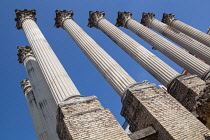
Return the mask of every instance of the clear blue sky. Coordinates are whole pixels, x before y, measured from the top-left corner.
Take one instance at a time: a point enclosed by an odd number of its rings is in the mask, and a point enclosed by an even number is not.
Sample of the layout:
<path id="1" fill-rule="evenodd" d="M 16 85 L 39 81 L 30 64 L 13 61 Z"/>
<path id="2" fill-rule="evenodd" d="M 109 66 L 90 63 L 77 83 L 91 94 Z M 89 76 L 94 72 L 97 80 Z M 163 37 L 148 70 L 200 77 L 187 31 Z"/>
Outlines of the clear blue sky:
<path id="1" fill-rule="evenodd" d="M 144 80 L 148 80 L 153 83 L 159 84 L 154 78 L 143 69 L 104 34 L 99 30 L 95 28 L 89 28 L 87 27 L 89 11 L 105 11 L 105 18 L 115 25 L 118 11 L 128 11 L 133 13 L 133 18 L 138 21 L 140 21 L 143 12 L 152 12 L 156 14 L 156 19 L 162 20 L 162 13 L 174 13 L 176 18 L 195 27 L 200 30 L 206 32 L 208 27 L 210 26 L 210 7 L 209 9 L 210 1 L 206 0 L 173 0 L 163 0 L 159 1 L 151 0 L 132 0 L 128 1 L 122 0 L 73 0 L 75 1 L 65 0 L 58 1 L 52 0 L 49 1 L 45 0 L 19 0 L 15 1 L 9 0 L 2 0 L 0 7 L 0 22 L 1 48 L 0 75 L 1 81 L 0 85 L 1 89 L 0 108 L 0 140 L 36 140 L 36 137 L 29 112 L 23 92 L 20 86 L 20 81 L 27 77 L 25 70 L 23 65 L 17 62 L 17 46 L 22 46 L 29 45 L 26 39 L 24 32 L 15 28 L 15 9 L 37 9 L 37 23 L 43 33 L 51 46 L 82 95 L 87 96 L 96 95 L 105 108 L 109 108 L 121 125 L 125 120 L 120 116 L 121 106 L 121 101 L 117 94 L 105 80 L 68 35 L 65 30 L 55 28 L 54 25 L 55 10 L 74 10 L 74 20 L 103 48 L 137 81 L 140 82 Z M 182 72 L 181 68 L 172 62 L 157 51 L 151 50 L 152 47 L 126 28 L 120 28 L 133 38 L 138 42 L 154 53 L 179 72 Z"/>

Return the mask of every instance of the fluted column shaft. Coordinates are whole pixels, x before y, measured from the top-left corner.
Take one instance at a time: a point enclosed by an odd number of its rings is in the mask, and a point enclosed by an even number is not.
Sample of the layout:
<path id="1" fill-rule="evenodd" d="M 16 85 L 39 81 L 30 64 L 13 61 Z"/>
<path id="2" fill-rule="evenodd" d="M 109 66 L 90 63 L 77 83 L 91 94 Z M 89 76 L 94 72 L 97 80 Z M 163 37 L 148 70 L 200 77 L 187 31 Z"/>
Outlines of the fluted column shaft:
<path id="1" fill-rule="evenodd" d="M 24 31 L 33 51 L 39 65 L 47 82 L 50 89 L 57 103 L 58 103 L 72 96 L 76 95 L 80 95 L 79 91 L 77 89 L 58 59 L 53 51 L 45 38 L 39 29 L 34 20 L 30 19 L 24 19 L 22 23 L 22 28 Z"/>
<path id="2" fill-rule="evenodd" d="M 48 135 L 51 140 L 58 140 L 58 137 L 56 131 L 56 121 L 57 109 L 57 105 L 51 92 L 39 66 L 34 56 L 32 55 L 27 55 L 28 52 L 28 54 L 31 52 L 21 51 L 21 47 L 18 47 L 19 51 L 19 60 L 20 63 L 23 62 L 28 76 L 30 80 L 31 85 L 33 90 L 36 94 L 35 93 L 36 102 L 39 107 L 39 109 L 40 113 L 36 115 L 41 115 L 46 123 L 47 127 L 47 131 Z M 24 47 L 22 47 L 23 51 L 24 49 Z"/>
<path id="3" fill-rule="evenodd" d="M 89 36 L 86 32 L 71 19 L 66 19 L 63 23 L 63 27 L 68 33 L 80 48 L 89 59 L 100 72 L 103 76 L 109 83 L 120 96 L 122 97 L 124 90 L 130 85 L 136 83 L 136 82 L 120 65 L 108 54 Z"/>
<path id="4" fill-rule="evenodd" d="M 176 19 L 175 19 L 173 14 L 164 14 L 163 18 L 163 22 L 166 21 L 165 23 L 166 23 L 172 27 L 182 32 L 187 35 L 204 44 L 209 47 L 210 47 L 210 36 L 207 34 L 191 26 L 180 21 Z"/>
<path id="5" fill-rule="evenodd" d="M 35 97 L 35 95 L 36 93 L 32 90 L 30 82 L 28 79 L 24 79 L 21 83 L 21 85 L 23 89 L 28 106 L 32 119 L 38 140 L 48 140 L 51 138 L 48 135 L 46 123 L 44 120 L 43 116 L 40 112 L 40 107 L 37 103 L 37 101 Z M 27 84 L 29 85 L 26 85 Z"/>
<path id="6" fill-rule="evenodd" d="M 155 48 L 161 52 L 173 61 L 186 70 L 193 74 L 197 74 L 200 78 L 201 77 L 208 71 L 210 71 L 210 66 L 206 64 L 200 60 L 195 57 L 191 55 L 187 52 L 177 46 L 166 39 L 162 37 L 156 33 L 144 26 L 140 24 L 136 21 L 132 19 L 129 19 L 126 24 L 126 27 L 135 33 Z"/>
<path id="7" fill-rule="evenodd" d="M 148 24 L 149 27 L 154 29 L 173 41 L 187 50 L 191 53 L 197 56 L 201 59 L 205 61 L 206 63 L 210 64 L 210 47 L 207 46 L 197 41 L 190 37 L 185 34 L 171 28 L 167 25 L 154 18 Z"/>
<path id="8" fill-rule="evenodd" d="M 52 135 L 51 140 L 59 139 L 56 132 L 56 121 L 57 105 L 62 102 L 73 96 L 81 96 L 79 92 L 73 83 L 65 70 L 53 51 L 45 38 L 39 29 L 35 22 L 36 20 L 35 16 L 36 12 L 35 10 L 26 10 L 26 9 L 22 11 L 20 10 L 15 10 L 17 18 L 15 20 L 17 21 L 16 28 L 19 29 L 23 29 L 25 33 L 34 55 L 36 57 L 37 63 L 33 60 L 28 64 L 25 65 L 27 69 L 30 76 L 35 76 L 34 68 L 39 69 L 36 74 L 38 74 L 39 78 L 35 77 L 32 78 L 36 79 L 34 85 L 39 83 L 44 85 L 36 85 L 38 86 L 33 88 L 41 91 L 36 91 L 44 94 L 39 97 L 45 98 L 39 103 L 42 113 L 43 113 L 47 123 L 48 129 Z M 47 84 L 43 83 L 46 82 Z M 49 95 L 46 94 L 49 93 Z"/>
<path id="9" fill-rule="evenodd" d="M 97 23 L 97 28 L 99 28 L 101 30 L 109 37 L 127 53 L 135 60 L 152 75 L 161 83 L 165 86 L 167 86 L 170 82 L 173 79 L 179 75 L 179 73 L 177 72 L 161 60 L 156 56 L 141 45 L 127 35 L 104 18 L 101 18 Z"/>

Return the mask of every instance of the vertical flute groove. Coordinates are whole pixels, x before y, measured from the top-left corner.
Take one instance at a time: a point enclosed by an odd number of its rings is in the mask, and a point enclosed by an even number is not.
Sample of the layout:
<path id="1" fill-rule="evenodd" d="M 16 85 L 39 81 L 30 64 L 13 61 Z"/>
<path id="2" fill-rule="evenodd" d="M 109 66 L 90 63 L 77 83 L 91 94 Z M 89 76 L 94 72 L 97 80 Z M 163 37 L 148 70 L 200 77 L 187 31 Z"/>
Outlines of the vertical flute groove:
<path id="1" fill-rule="evenodd" d="M 21 85 L 23 89 L 25 96 L 29 109 L 32 119 L 36 133 L 38 139 L 41 140 L 47 140 L 49 139 L 48 135 L 47 128 L 46 124 L 42 115 L 40 115 L 40 108 L 37 103 L 37 101 L 35 95 L 36 93 L 32 90 L 30 82 L 28 79 L 24 79 L 21 83 Z"/>
<path id="2" fill-rule="evenodd" d="M 123 32 L 113 25 L 108 21 L 106 19 L 102 18 L 97 23 L 97 28 L 99 28 L 101 30 L 119 46 L 135 60 L 152 75 L 161 83 L 166 86 L 170 83 L 170 81 L 179 75 L 180 74 L 166 64 L 156 56 L 138 43 Z"/>
<path id="3" fill-rule="evenodd" d="M 165 14 L 164 12 L 162 21 L 167 24 L 173 28 L 174 28 L 185 34 L 202 43 L 209 47 L 210 47 L 210 36 L 207 34 L 193 27 L 178 20 L 174 18 L 174 14 Z"/>
<path id="4" fill-rule="evenodd" d="M 191 55 L 187 52 L 177 46 L 159 35 L 156 33 L 145 27 L 132 19 L 130 19 L 126 24 L 128 28 L 129 29 L 140 36 L 143 39 L 153 46 L 158 50 L 168 57 L 173 61 L 189 72 L 193 74 L 197 74 L 200 77 L 202 77 L 204 73 L 206 73 L 210 68 L 210 66 L 209 66 L 200 60 Z M 144 30 L 144 33 L 141 32 L 141 30 Z"/>
<path id="5" fill-rule="evenodd" d="M 159 32 L 168 38 L 173 41 L 187 50 L 191 53 L 197 56 L 201 59 L 210 64 L 210 47 L 207 46 L 197 41 L 183 33 L 178 31 L 163 23 L 156 19 L 154 19 L 147 25 L 150 27 Z"/>
<path id="6" fill-rule="evenodd" d="M 179 65 L 186 70 L 192 74 L 195 74 L 199 76 L 200 78 L 205 79 L 206 79 L 206 74 L 210 72 L 210 66 L 205 63 L 202 61 L 191 55 L 182 49 L 165 39 L 160 36 L 154 32 L 153 32 L 148 29 L 147 30 L 155 35 L 157 36 L 149 38 L 152 39 L 153 43 L 157 49 L 158 50 L 170 58 Z M 167 25 L 161 22 L 154 18 L 154 14 L 152 13 L 143 13 L 143 17 L 142 18 L 141 23 L 154 29 L 163 34 L 166 34 Z M 136 21 L 135 24 L 138 24 Z"/>
<path id="7" fill-rule="evenodd" d="M 35 94 L 34 95 L 34 99 L 39 112 L 40 113 L 36 114 L 36 117 L 41 118 L 39 122 L 36 123 L 39 124 L 41 122 L 40 127 L 40 129 L 43 129 L 44 127 L 42 128 L 43 125 L 46 125 L 46 132 L 42 134 L 41 133 L 37 133 L 39 139 L 39 140 L 42 139 L 46 140 L 50 139 L 54 140 L 58 140 L 57 134 L 56 131 L 56 119 L 57 105 L 53 97 L 45 79 L 39 66 L 32 52 L 30 47 L 26 46 L 27 47 L 22 47 L 18 46 L 18 54 L 19 58 L 18 59 L 19 63 L 24 63 L 25 68 L 28 76 L 29 77 L 32 89 Z M 47 138 L 39 138 L 41 135 L 45 135 L 45 133 L 48 135 Z M 42 121 L 41 119 L 44 119 L 44 123 L 40 121 Z"/>
<path id="8" fill-rule="evenodd" d="M 79 95 L 79 93 L 75 86 L 59 61 L 47 42 L 43 35 L 34 21 L 30 19 L 27 19 L 22 23 L 22 27 L 25 32 L 26 35 L 38 62 L 41 68 L 54 97 L 57 103 L 58 103 L 73 95 Z"/>
<path id="9" fill-rule="evenodd" d="M 71 19 L 66 19 L 63 23 L 63 27 L 68 33 L 80 48 L 100 72 L 120 96 L 122 96 L 125 89 L 131 84 L 136 83 L 136 81 L 131 77 L 128 74 L 121 66 L 98 45 L 88 34 Z"/>

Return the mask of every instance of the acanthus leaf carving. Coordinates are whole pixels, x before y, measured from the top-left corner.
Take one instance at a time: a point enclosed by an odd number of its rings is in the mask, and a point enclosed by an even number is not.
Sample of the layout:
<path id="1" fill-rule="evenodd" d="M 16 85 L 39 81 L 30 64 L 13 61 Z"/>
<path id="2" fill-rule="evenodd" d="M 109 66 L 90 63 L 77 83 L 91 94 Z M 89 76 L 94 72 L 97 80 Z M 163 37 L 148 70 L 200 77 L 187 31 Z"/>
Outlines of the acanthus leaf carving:
<path id="1" fill-rule="evenodd" d="M 155 14 L 153 13 L 144 13 L 143 11 L 142 15 L 141 24 L 145 26 L 148 26 L 150 22 L 154 19 L 155 19 Z"/>
<path id="2" fill-rule="evenodd" d="M 164 13 L 163 15 L 162 22 L 168 25 L 169 25 L 175 20 L 176 20 L 174 16 L 174 14 L 170 13 L 172 14 L 168 14 Z"/>
<path id="3" fill-rule="evenodd" d="M 125 27 L 126 29 L 126 24 L 129 19 L 132 19 L 132 13 L 130 12 L 118 12 L 118 16 L 117 21 L 115 25 L 118 27 Z"/>
<path id="4" fill-rule="evenodd" d="M 72 10 L 68 11 L 67 10 L 59 11 L 61 10 L 57 10 L 55 11 L 56 15 L 56 16 L 54 20 L 55 20 L 55 25 L 53 25 L 57 28 L 62 27 L 63 26 L 63 22 L 67 19 L 73 19 L 73 16 L 74 14 Z"/>
<path id="5" fill-rule="evenodd" d="M 31 85 L 29 79 L 25 79 L 23 80 L 22 80 L 20 84 L 21 84 L 21 87 L 26 95 L 28 93 L 31 91 Z"/>
<path id="6" fill-rule="evenodd" d="M 16 20 L 16 27 L 18 30 L 22 29 L 22 22 L 26 19 L 31 19 L 35 21 L 38 19 L 35 18 L 36 12 L 36 10 L 26 10 L 28 9 L 20 10 L 16 9 L 15 11 L 16 15 L 15 22 Z"/>
<path id="7" fill-rule="evenodd" d="M 30 46 L 24 46 L 26 47 L 19 46 L 17 47 L 18 51 L 18 55 L 17 53 L 18 57 L 18 61 L 19 63 L 23 63 L 26 57 L 31 56 L 35 57 L 34 56 L 34 55 Z"/>
<path id="8" fill-rule="evenodd" d="M 104 18 L 105 14 L 105 12 L 104 11 L 98 12 L 100 11 L 92 12 L 94 11 L 89 11 L 89 12 L 88 27 L 93 28 L 91 27 L 96 27 L 97 29 L 98 25 L 97 27 L 98 21 L 103 18 Z"/>

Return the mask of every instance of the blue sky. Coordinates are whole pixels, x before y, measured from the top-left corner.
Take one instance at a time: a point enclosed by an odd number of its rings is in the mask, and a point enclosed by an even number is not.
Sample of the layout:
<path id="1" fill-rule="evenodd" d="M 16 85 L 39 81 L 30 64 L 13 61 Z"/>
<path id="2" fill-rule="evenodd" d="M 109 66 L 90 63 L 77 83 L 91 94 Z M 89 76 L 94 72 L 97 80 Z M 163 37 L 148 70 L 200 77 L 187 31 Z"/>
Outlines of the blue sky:
<path id="1" fill-rule="evenodd" d="M 105 50 L 137 81 L 140 82 L 144 80 L 148 80 L 152 83 L 160 84 L 157 81 L 132 59 L 104 34 L 99 30 L 95 28 L 89 28 L 87 27 L 89 11 L 105 11 L 105 18 L 115 25 L 118 11 L 128 11 L 133 13 L 133 18 L 138 21 L 140 21 L 143 12 L 151 12 L 156 14 L 156 19 L 162 20 L 162 13 L 174 13 L 176 18 L 206 33 L 208 27 L 210 27 L 210 19 L 209 15 L 210 11 L 210 1 L 204 0 L 178 0 L 174 1 L 170 0 L 163 0 L 159 1 L 151 0 L 132 0 L 128 1 L 122 0 L 66 0 L 57 1 L 53 0 L 49 1 L 45 0 L 20 0 L 16 1 L 8 0 L 3 0 L 0 5 L 0 23 L 1 47 L 0 76 L 1 80 L 0 87 L 1 91 L 0 106 L 1 113 L 0 116 L 0 140 L 36 140 L 36 137 L 29 112 L 23 92 L 20 86 L 20 81 L 27 77 L 25 70 L 23 65 L 17 62 L 17 46 L 24 46 L 29 45 L 26 39 L 24 32 L 15 28 L 15 9 L 23 10 L 24 9 L 36 9 L 37 13 L 37 23 L 42 32 L 45 36 L 54 51 L 82 95 L 87 96 L 96 95 L 105 108 L 109 108 L 121 125 L 125 120 L 120 116 L 121 106 L 121 101 L 117 94 L 99 73 L 65 31 L 61 28 L 58 29 L 54 27 L 55 10 L 74 10 L 74 21 L 80 26 Z M 119 28 L 124 31 L 138 42 L 154 53 L 168 64 L 179 72 L 182 72 L 181 68 L 157 51 L 150 49 L 153 48 L 126 28 Z"/>

